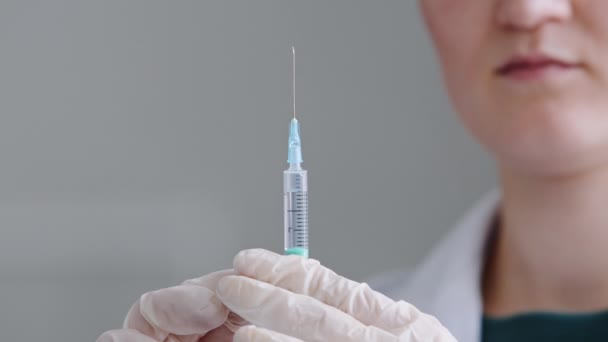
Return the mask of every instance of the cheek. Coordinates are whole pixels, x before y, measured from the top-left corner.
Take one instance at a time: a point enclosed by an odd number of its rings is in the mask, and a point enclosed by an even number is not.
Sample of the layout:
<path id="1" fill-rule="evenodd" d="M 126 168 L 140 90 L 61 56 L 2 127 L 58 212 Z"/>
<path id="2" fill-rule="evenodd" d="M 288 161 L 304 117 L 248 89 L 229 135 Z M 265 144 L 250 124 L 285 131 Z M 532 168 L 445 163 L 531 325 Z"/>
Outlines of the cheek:
<path id="1" fill-rule="evenodd" d="M 605 16 L 608 12 L 608 1 L 604 0 L 581 0 L 577 9 L 577 14 L 580 19 L 578 26 L 578 35 L 586 38 L 584 48 L 587 53 L 591 63 L 597 74 L 599 81 L 608 83 L 608 21 Z"/>
<path id="2" fill-rule="evenodd" d="M 491 9 L 488 4 L 494 0 L 422 0 L 422 8 L 428 29 L 432 37 L 440 62 L 445 85 L 451 101 L 462 122 L 474 137 L 486 146 L 486 133 L 492 129 L 493 122 L 481 113 L 487 112 L 487 104 L 480 102 L 487 99 L 484 88 L 486 73 L 482 61 L 487 50 L 484 46 L 486 32 L 491 32 L 492 24 L 490 18 Z"/>
<path id="3" fill-rule="evenodd" d="M 474 44 L 475 37 L 471 37 L 471 25 L 464 25 L 467 21 L 470 22 L 471 18 L 463 14 L 462 9 L 456 10 L 457 5 L 466 1 L 432 0 L 426 0 L 423 6 L 427 25 L 431 34 L 444 69 L 449 73 L 464 61 L 463 56 L 470 46 Z"/>
<path id="4" fill-rule="evenodd" d="M 475 89 L 482 87 L 491 71 L 487 66 L 487 55 L 489 47 L 484 45 L 493 30 L 492 13 L 493 0 L 423 0 L 422 6 L 428 28 L 435 44 L 447 90 L 456 109 L 460 112 L 475 105 L 471 100 L 478 96 L 481 89 Z"/>

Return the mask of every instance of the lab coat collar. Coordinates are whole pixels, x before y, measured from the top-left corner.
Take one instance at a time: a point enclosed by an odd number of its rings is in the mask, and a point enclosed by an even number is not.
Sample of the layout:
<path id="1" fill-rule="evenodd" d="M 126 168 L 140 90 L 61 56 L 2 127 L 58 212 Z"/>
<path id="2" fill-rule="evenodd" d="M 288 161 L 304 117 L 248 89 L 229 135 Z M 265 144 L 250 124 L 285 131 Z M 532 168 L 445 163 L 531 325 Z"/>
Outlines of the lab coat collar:
<path id="1" fill-rule="evenodd" d="M 446 237 L 436 246 L 430 254 L 414 271 L 400 298 L 413 304 L 423 312 L 433 315 L 461 342 L 476 342 L 481 340 L 481 322 L 483 310 L 481 291 L 481 279 L 485 256 L 485 246 L 491 232 L 492 223 L 496 215 L 500 199 L 500 193 L 497 189 L 482 198 L 474 207 Z"/>

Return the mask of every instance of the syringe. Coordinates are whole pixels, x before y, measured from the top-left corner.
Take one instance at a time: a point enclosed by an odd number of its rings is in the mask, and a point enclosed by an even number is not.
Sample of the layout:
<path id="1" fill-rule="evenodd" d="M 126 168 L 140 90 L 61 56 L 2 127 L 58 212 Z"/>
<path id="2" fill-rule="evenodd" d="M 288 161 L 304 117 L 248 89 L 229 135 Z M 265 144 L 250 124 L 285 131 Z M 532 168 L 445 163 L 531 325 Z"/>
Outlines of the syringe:
<path id="1" fill-rule="evenodd" d="M 293 58 L 293 117 L 290 126 L 288 157 L 289 168 L 284 171 L 284 222 L 285 254 L 293 254 L 308 257 L 309 253 L 309 249 L 308 242 L 309 238 L 308 215 L 308 192 L 307 171 L 301 168 L 302 159 L 301 142 L 299 134 L 299 124 L 296 118 L 295 103 L 295 48 L 292 46 Z"/>

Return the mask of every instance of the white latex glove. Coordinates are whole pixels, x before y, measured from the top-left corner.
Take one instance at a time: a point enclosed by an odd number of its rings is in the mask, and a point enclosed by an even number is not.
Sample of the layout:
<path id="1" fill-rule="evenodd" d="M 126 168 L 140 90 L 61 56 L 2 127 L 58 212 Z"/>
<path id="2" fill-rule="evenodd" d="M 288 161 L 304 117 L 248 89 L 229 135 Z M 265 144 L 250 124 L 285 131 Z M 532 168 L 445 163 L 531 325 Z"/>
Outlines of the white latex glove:
<path id="1" fill-rule="evenodd" d="M 234 341 L 275 341 L 280 342 L 313 341 L 375 341 L 379 342 L 390 341 L 455 341 L 454 337 L 432 316 L 422 313 L 413 306 L 403 301 L 396 302 L 373 290 L 365 283 L 358 283 L 345 278 L 320 265 L 318 261 L 294 256 L 283 256 L 264 250 L 256 249 L 241 252 L 234 258 L 234 270 L 238 275 L 226 276 L 219 281 L 217 288 L 217 296 L 228 308 L 254 325 L 239 329 L 234 337 Z"/>
<path id="2" fill-rule="evenodd" d="M 232 341 L 234 332 L 242 326 L 248 324 L 243 319 L 232 313 L 218 299 L 216 295 L 216 289 L 218 282 L 222 277 L 234 274 L 231 269 L 210 274 L 199 278 L 187 280 L 181 285 L 146 293 L 132 306 L 125 319 L 123 329 L 107 331 L 98 338 L 96 342 L 183 342 L 210 341 L 217 342 Z"/>

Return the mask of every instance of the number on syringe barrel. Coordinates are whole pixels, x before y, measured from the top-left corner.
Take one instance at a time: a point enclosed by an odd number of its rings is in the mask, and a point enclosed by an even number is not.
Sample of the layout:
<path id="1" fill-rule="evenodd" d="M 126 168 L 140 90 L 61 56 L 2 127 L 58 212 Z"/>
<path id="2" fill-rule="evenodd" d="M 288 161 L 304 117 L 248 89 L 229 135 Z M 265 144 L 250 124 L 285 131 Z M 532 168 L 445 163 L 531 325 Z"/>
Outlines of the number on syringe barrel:
<path id="1" fill-rule="evenodd" d="M 301 192 L 296 194 L 296 209 L 302 210 L 296 213 L 296 228 L 294 229 L 296 237 L 296 246 L 307 247 L 308 245 L 308 192 Z"/>
<path id="2" fill-rule="evenodd" d="M 289 240 L 287 243 L 289 247 L 308 247 L 308 192 L 289 192 L 285 194 L 288 221 L 287 224 L 288 232 L 287 236 Z"/>

